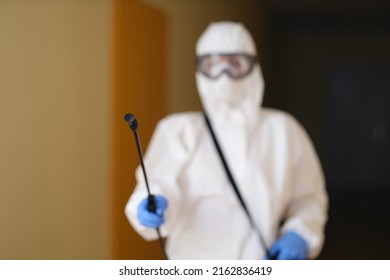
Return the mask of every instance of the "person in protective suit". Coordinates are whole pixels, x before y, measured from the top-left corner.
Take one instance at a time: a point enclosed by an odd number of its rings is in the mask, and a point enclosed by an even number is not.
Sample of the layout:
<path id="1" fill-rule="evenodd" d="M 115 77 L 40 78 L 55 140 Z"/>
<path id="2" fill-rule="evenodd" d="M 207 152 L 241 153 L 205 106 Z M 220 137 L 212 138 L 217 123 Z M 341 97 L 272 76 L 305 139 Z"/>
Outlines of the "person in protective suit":
<path id="1" fill-rule="evenodd" d="M 158 123 L 145 156 L 145 164 L 147 168 L 151 191 L 155 194 L 156 212 L 147 211 L 146 190 L 140 166 L 136 172 L 137 184 L 125 208 L 125 212 L 134 229 L 146 240 L 157 239 L 156 228 L 161 226 L 161 234 L 166 238 L 166 250 L 171 259 L 262 259 L 266 258 L 285 259 L 311 259 L 319 256 L 324 240 L 324 228 L 327 218 L 328 201 L 322 170 L 314 149 L 306 133 L 299 123 L 289 114 L 278 110 L 261 107 L 264 85 L 255 45 L 251 35 L 242 24 L 231 22 L 218 22 L 210 24 L 198 40 L 196 48 L 197 61 L 196 82 L 204 110 L 208 117 L 244 201 L 264 242 L 260 242 L 227 177 L 206 124 L 203 112 L 188 112 L 169 115 Z"/>

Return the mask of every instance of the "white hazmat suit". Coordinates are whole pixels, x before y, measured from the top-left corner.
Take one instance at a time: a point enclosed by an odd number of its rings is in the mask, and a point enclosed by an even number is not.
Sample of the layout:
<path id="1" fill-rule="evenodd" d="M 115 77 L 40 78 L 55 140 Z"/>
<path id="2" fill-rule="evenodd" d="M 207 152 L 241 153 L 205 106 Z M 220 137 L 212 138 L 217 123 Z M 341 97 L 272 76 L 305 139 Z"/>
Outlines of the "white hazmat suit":
<path id="1" fill-rule="evenodd" d="M 281 111 L 261 107 L 264 84 L 260 67 L 257 63 L 250 74 L 240 80 L 232 80 L 225 74 L 217 80 L 211 80 L 200 73 L 196 73 L 196 81 L 201 100 L 244 200 L 268 247 L 280 236 L 287 231 L 295 231 L 308 243 L 309 259 L 318 256 L 324 241 L 324 228 L 327 218 L 327 199 L 322 171 L 314 149 L 305 131 L 293 117 Z M 164 215 L 166 221 L 161 227 L 162 236 L 167 237 L 166 249 L 170 259 L 264 259 L 265 251 L 250 223 L 228 179 L 206 125 L 203 112 L 189 112 L 170 115 L 159 122 L 145 156 L 145 164 L 152 193 L 164 196 L 169 203 Z M 196 55 L 215 53 L 244 53 L 256 55 L 256 49 L 252 37 L 242 24 L 229 22 L 211 23 L 197 43 Z M 142 171 L 139 166 L 136 173 L 138 183 L 126 206 L 125 212 L 134 229 L 147 240 L 157 239 L 156 230 L 142 226 L 137 219 L 137 207 L 141 200 L 147 196 Z"/>

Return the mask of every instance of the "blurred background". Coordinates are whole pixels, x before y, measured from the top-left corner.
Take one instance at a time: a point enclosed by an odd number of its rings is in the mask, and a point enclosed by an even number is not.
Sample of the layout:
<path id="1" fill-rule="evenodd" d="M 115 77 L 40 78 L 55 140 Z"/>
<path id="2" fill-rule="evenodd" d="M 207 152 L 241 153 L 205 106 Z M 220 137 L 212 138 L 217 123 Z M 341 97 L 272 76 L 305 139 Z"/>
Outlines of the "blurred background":
<path id="1" fill-rule="evenodd" d="M 137 116 L 142 146 L 146 148 L 157 121 L 169 113 L 201 109 L 195 86 L 194 73 L 195 44 L 199 36 L 211 21 L 230 20 L 243 22 L 255 38 L 266 83 L 264 105 L 288 111 L 301 122 L 312 139 L 324 169 L 330 201 L 329 220 L 326 229 L 326 242 L 320 259 L 390 259 L 390 225 L 387 221 L 390 210 L 390 132 L 390 2 L 380 0 L 315 0 L 263 0 L 48 0 L 0 0 L 0 171 L 0 259 L 162 259 L 157 242 L 145 242 L 133 230 L 124 216 L 124 207 L 134 185 L 134 170 L 138 162 L 133 136 L 123 119 L 124 113 L 131 112 Z"/>

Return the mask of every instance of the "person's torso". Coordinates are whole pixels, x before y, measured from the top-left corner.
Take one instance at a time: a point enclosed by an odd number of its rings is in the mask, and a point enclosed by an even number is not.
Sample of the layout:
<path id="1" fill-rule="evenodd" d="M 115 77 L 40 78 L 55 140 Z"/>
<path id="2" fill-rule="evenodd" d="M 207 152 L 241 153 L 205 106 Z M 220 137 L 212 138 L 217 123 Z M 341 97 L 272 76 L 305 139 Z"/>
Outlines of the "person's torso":
<path id="1" fill-rule="evenodd" d="M 207 127 L 202 113 L 191 113 L 177 116 L 181 118 L 191 117 L 191 125 L 182 128 L 194 134 L 190 146 L 189 158 L 179 177 L 179 183 L 183 197 L 183 219 L 177 223 L 179 228 L 175 230 L 168 244 L 170 254 L 175 259 L 185 258 L 198 259 L 259 259 L 264 257 L 265 251 L 251 226 L 234 190 L 229 181 Z M 250 129 L 239 123 L 213 123 L 214 130 L 236 183 L 242 196 L 262 235 L 268 246 L 273 242 L 288 202 L 291 177 L 290 171 L 291 157 L 286 120 L 288 116 L 278 111 L 262 108 Z"/>

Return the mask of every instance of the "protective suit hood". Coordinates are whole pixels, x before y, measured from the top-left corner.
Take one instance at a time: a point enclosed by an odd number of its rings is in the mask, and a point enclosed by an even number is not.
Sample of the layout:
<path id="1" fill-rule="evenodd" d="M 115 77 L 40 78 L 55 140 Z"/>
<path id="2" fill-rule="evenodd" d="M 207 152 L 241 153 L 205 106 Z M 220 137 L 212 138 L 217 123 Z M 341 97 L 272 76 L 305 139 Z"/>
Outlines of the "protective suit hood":
<path id="1" fill-rule="evenodd" d="M 264 82 L 259 64 L 257 62 L 251 73 L 242 79 L 236 80 L 230 79 L 227 75 L 223 75 L 216 80 L 212 80 L 197 71 L 196 76 L 196 85 L 205 111 L 210 115 L 218 116 L 224 118 L 232 112 L 237 112 L 247 120 L 251 118 L 254 113 L 259 111 L 262 99 L 264 88 Z M 218 22 L 216 23 L 211 23 L 200 37 L 197 43 L 196 50 L 196 55 L 231 53 L 243 53 L 255 56 L 257 54 L 255 45 L 252 37 L 248 31 L 241 23 L 227 22 Z"/>

